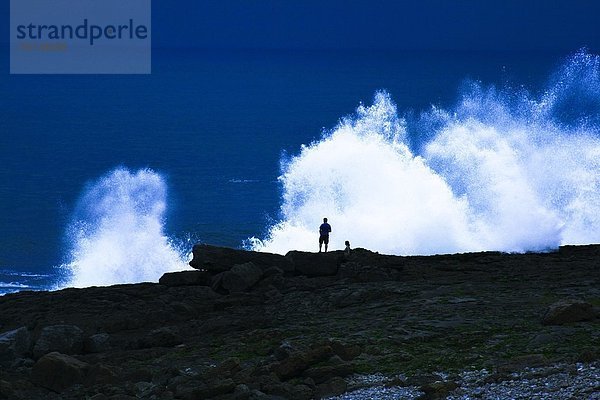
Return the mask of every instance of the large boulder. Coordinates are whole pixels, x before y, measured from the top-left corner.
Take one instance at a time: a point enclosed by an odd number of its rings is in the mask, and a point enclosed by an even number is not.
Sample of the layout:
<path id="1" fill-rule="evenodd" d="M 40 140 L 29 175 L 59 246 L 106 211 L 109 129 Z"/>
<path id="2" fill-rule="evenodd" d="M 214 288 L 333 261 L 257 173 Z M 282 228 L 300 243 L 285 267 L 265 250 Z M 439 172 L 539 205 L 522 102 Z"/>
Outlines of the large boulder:
<path id="1" fill-rule="evenodd" d="M 38 385 L 48 389 L 59 393 L 71 386 L 77 383 L 83 383 L 86 377 L 87 372 L 89 368 L 89 364 L 67 355 L 56 352 L 53 352 L 45 355 L 37 361 L 32 370 L 32 380 Z"/>
<path id="2" fill-rule="evenodd" d="M 193 258 L 189 265 L 196 269 L 209 271 L 214 274 L 230 270 L 233 266 L 250 262 L 264 270 L 270 267 L 275 266 L 286 272 L 293 272 L 293 267 L 289 260 L 283 256 L 277 254 L 249 251 L 234 249 L 203 244 L 196 244 L 193 248 Z"/>
<path id="3" fill-rule="evenodd" d="M 315 253 L 296 251 L 290 251 L 285 256 L 293 265 L 296 274 L 305 275 L 309 277 L 332 276 L 337 274 L 339 266 L 343 260 L 343 255 L 340 251 L 325 253 Z"/>
<path id="4" fill-rule="evenodd" d="M 232 267 L 231 270 L 224 272 L 221 283 L 222 287 L 231 293 L 238 292 L 242 292 L 250 288 L 258 282 L 263 275 L 263 270 L 251 262 L 239 264 Z"/>
<path id="5" fill-rule="evenodd" d="M 50 352 L 58 352 L 66 354 L 77 354 L 81 353 L 83 349 L 84 339 L 83 331 L 75 325 L 54 325 L 43 328 L 39 338 L 36 343 L 33 349 L 34 358 L 37 359 Z"/>
<path id="6" fill-rule="evenodd" d="M 30 335 L 26 327 L 22 327 L 11 331 L 0 334 L 0 365 L 9 365 L 16 359 L 24 355 L 29 351 L 31 342 Z"/>
<path id="7" fill-rule="evenodd" d="M 199 271 L 196 270 L 192 271 L 188 271 L 172 272 L 163 274 L 158 283 L 167 286 L 189 286 L 193 285 L 206 286 L 210 286 L 211 281 L 212 277 L 207 271 Z"/>
<path id="8" fill-rule="evenodd" d="M 569 323 L 592 320 L 596 318 L 596 314 L 592 304 L 576 299 L 565 299 L 552 304 L 546 311 L 542 320 L 542 324 L 547 325 L 561 325 Z"/>

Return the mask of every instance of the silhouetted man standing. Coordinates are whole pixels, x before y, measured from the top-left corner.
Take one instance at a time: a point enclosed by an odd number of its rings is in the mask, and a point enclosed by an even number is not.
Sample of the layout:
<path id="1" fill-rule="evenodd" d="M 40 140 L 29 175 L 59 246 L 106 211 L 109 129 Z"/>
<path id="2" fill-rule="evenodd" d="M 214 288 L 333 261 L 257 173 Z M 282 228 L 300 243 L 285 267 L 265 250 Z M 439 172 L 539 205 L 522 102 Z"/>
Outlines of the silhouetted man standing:
<path id="1" fill-rule="evenodd" d="M 329 240 L 329 234 L 332 230 L 330 225 L 327 222 L 327 218 L 323 218 L 323 224 L 320 225 L 319 232 L 320 233 L 319 240 L 319 252 L 321 252 L 321 248 L 323 243 L 325 244 L 325 252 L 327 252 Z"/>

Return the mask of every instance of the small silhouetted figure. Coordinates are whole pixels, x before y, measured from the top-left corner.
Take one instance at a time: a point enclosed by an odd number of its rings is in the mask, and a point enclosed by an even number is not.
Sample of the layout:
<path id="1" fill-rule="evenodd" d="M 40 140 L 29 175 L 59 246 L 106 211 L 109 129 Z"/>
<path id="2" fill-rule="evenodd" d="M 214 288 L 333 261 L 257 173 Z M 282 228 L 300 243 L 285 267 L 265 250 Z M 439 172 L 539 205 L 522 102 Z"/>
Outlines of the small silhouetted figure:
<path id="1" fill-rule="evenodd" d="M 324 242 L 325 246 L 325 252 L 327 252 L 329 240 L 329 234 L 332 230 L 330 225 L 327 222 L 327 218 L 323 218 L 323 224 L 320 225 L 319 232 L 320 233 L 319 240 L 319 252 L 321 252 L 322 245 Z"/>
<path id="2" fill-rule="evenodd" d="M 350 242 L 346 240 L 345 243 L 345 247 L 346 245 L 344 252 L 345 255 L 348 256 L 350 255 L 351 250 L 350 246 Z"/>

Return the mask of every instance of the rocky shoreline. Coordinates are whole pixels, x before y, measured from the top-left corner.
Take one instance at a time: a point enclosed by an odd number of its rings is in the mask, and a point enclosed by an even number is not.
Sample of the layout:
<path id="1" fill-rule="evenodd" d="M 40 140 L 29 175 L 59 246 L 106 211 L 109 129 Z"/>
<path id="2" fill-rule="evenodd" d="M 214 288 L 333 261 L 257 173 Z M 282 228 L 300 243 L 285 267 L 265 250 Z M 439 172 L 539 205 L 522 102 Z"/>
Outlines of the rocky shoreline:
<path id="1" fill-rule="evenodd" d="M 560 375 L 559 388 L 578 390 L 574 382 L 584 381 L 584 388 L 572 395 L 594 398 L 600 390 L 597 371 L 600 352 L 600 245 L 566 246 L 549 253 L 507 254 L 492 252 L 413 257 L 388 256 L 356 248 L 349 256 L 339 252 L 320 254 L 293 251 L 284 256 L 196 244 L 190 265 L 197 270 L 166 274 L 158 282 L 44 292 L 21 292 L 0 297 L 0 399 L 265 399 L 364 398 L 352 390 L 377 391 L 370 398 L 395 398 L 392 390 L 414 390 L 414 398 L 452 398 L 495 398 L 491 386 L 512 391 L 510 381 L 545 379 Z M 562 398 L 563 392 L 557 389 L 543 398 Z"/>

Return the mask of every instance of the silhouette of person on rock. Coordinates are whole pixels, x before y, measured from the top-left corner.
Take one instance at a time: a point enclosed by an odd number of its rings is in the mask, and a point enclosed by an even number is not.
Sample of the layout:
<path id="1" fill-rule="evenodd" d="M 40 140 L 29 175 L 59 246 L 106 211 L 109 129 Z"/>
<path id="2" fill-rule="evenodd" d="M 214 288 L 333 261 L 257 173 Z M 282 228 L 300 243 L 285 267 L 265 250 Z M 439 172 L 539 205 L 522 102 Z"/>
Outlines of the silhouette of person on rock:
<path id="1" fill-rule="evenodd" d="M 323 224 L 320 225 L 319 232 L 320 233 L 319 240 L 319 254 L 321 251 L 323 243 L 325 244 L 325 252 L 327 252 L 328 248 L 329 238 L 329 234 L 332 230 L 330 225 L 327 222 L 327 218 L 323 218 Z"/>

